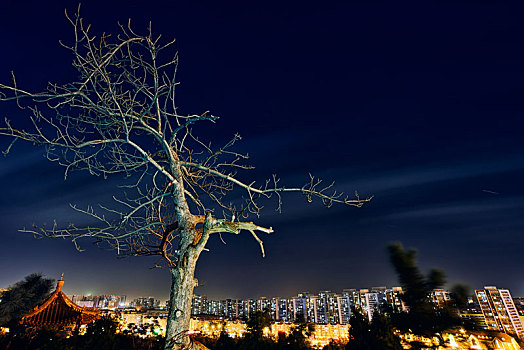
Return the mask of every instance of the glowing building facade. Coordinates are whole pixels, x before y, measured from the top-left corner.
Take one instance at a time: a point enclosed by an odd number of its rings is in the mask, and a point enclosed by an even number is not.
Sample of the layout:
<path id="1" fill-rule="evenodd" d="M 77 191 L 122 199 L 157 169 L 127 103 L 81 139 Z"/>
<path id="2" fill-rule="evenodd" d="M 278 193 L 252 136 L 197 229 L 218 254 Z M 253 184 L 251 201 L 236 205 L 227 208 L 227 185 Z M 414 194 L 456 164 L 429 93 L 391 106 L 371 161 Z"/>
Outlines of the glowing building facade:
<path id="1" fill-rule="evenodd" d="M 510 334 L 516 334 L 520 339 L 524 339 L 524 327 L 520 319 L 509 290 L 503 289 L 498 289 L 493 286 L 486 286 L 484 289 L 475 291 L 480 307 L 484 316 L 486 325 L 489 330 L 498 330 Z"/>

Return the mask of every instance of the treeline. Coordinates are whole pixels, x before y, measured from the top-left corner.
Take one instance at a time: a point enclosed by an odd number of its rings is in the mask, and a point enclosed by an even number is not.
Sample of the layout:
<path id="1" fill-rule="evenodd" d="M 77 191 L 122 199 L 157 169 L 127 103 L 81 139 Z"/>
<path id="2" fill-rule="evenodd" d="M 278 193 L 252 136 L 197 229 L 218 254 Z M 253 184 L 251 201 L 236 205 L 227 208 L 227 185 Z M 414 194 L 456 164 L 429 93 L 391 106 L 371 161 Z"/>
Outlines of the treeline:
<path id="1" fill-rule="evenodd" d="M 164 348 L 164 339 L 161 337 L 154 337 L 142 338 L 134 335 L 122 333 L 117 333 L 118 323 L 110 317 L 103 317 L 90 324 L 87 328 L 85 334 L 81 335 L 74 332 L 66 337 L 66 334 L 62 331 L 50 328 L 32 328 L 20 326 L 10 329 L 9 333 L 0 336 L 0 349 L 13 350 L 32 350 L 36 349 L 47 350 L 93 350 L 140 349 L 159 350 Z"/>
<path id="2" fill-rule="evenodd" d="M 193 341 L 198 341 L 210 349 L 215 350 L 224 350 L 228 349 L 235 350 L 247 350 L 251 349 L 262 350 L 278 350 L 282 349 L 295 350 L 305 350 L 310 349 L 308 338 L 314 330 L 314 324 L 308 324 L 304 322 L 304 318 L 299 319 L 289 333 L 279 333 L 277 339 L 275 339 L 264 336 L 264 330 L 271 326 L 271 317 L 269 312 L 265 312 L 257 311 L 251 315 L 249 319 L 246 321 L 247 329 L 242 338 L 231 338 L 224 330 L 217 339 L 200 336 L 193 337 Z"/>

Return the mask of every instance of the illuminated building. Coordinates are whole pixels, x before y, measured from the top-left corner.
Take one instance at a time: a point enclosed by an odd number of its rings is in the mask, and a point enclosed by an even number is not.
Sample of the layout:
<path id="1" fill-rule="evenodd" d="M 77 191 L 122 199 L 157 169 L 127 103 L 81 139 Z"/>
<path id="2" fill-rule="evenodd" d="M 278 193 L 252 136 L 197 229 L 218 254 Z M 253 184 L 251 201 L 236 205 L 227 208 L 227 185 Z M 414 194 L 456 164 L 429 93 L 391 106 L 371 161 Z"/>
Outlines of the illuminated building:
<path id="1" fill-rule="evenodd" d="M 238 301 L 233 299 L 226 299 L 225 308 L 226 308 L 225 312 L 226 311 L 225 317 L 229 319 L 239 318 L 238 317 Z"/>
<path id="2" fill-rule="evenodd" d="M 340 308 L 341 306 L 339 302 L 341 296 L 337 294 L 333 293 L 331 293 L 327 298 L 328 314 L 328 323 L 331 324 L 342 324 L 341 319 Z"/>
<path id="3" fill-rule="evenodd" d="M 442 289 L 434 289 L 431 293 L 430 295 L 431 301 L 436 307 L 443 307 L 447 302 L 451 300 L 450 294 L 449 291 L 446 291 Z"/>
<path id="4" fill-rule="evenodd" d="M 249 314 L 250 315 L 256 311 L 257 311 L 256 306 L 256 301 L 252 299 L 248 299 L 247 302 L 247 315 L 249 318 Z"/>
<path id="5" fill-rule="evenodd" d="M 69 297 L 71 301 L 80 306 L 103 309 L 115 309 L 120 307 L 124 307 L 126 302 L 126 295 L 71 295 Z"/>
<path id="6" fill-rule="evenodd" d="M 349 325 L 345 325 L 335 324 L 337 325 L 329 324 L 316 325 L 314 330 L 312 334 L 308 339 L 312 346 L 317 348 L 321 348 L 328 344 L 332 340 L 341 341 L 339 342 L 345 343 L 349 341 Z"/>
<path id="7" fill-rule="evenodd" d="M 207 312 L 207 297 L 204 295 L 193 295 L 191 310 L 191 314 L 194 315 L 206 314 Z"/>
<path id="8" fill-rule="evenodd" d="M 142 311 L 132 310 L 123 310 L 112 313 L 116 318 L 120 324 L 122 329 L 133 330 L 134 327 L 145 329 L 145 335 L 165 335 L 167 323 L 167 312 L 164 310 L 146 310 Z"/>
<path id="9" fill-rule="evenodd" d="M 238 309 L 238 318 L 243 319 L 247 318 L 249 314 L 249 305 L 248 300 L 238 300 L 238 305 L 237 303 Z"/>
<path id="10" fill-rule="evenodd" d="M 315 323 L 319 323 L 318 306 L 318 296 L 306 295 L 305 300 L 306 309 L 305 320 L 307 322 Z"/>
<path id="11" fill-rule="evenodd" d="M 386 301 L 389 306 L 391 306 L 392 310 L 396 312 L 405 312 L 406 308 L 404 304 L 401 299 L 401 295 L 403 294 L 403 291 L 401 287 L 392 287 L 391 289 L 387 289 L 385 293 L 386 295 Z"/>
<path id="12" fill-rule="evenodd" d="M 211 315 L 215 315 L 221 317 L 225 317 L 226 313 L 226 301 L 224 300 L 219 300 L 221 301 L 215 300 L 211 300 L 208 304 L 209 309 L 207 314 Z"/>
<path id="13" fill-rule="evenodd" d="M 279 322 L 295 322 L 299 320 L 317 324 L 348 324 L 353 307 L 369 319 L 375 312 L 379 310 L 379 306 L 386 303 L 390 304 L 393 310 L 406 311 L 400 299 L 402 290 L 399 286 L 388 289 L 384 287 L 373 287 L 371 292 L 367 289 L 358 290 L 352 289 L 346 289 L 340 294 L 329 291 L 320 291 L 317 296 L 307 292 L 300 293 L 295 297 L 288 299 L 280 297 L 238 300 L 234 299 L 228 299 L 220 301 L 209 300 L 204 296 L 194 295 L 192 302 L 192 315 L 210 315 L 230 319 L 246 319 L 256 311 L 269 311 L 272 321 Z"/>
<path id="14" fill-rule="evenodd" d="M 70 297 L 69 295 L 70 300 L 76 304 L 82 307 L 96 308 L 98 305 L 98 297 L 92 296 L 75 295 L 71 295 Z"/>
<path id="15" fill-rule="evenodd" d="M 96 307 L 103 309 L 116 309 L 116 308 L 125 306 L 126 300 L 126 296 L 124 295 L 100 295 L 98 301 L 98 306 Z M 159 301 L 156 301 L 155 307 L 158 307 Z"/>
<path id="16" fill-rule="evenodd" d="M 355 310 L 359 312 L 366 317 L 371 321 L 374 313 L 379 310 L 379 300 L 378 293 L 371 292 L 367 289 L 360 289 L 360 291 L 353 293 L 353 297 Z"/>
<path id="17" fill-rule="evenodd" d="M 339 317 L 340 324 L 349 324 L 349 322 L 351 315 L 351 300 L 349 296 L 346 292 L 342 292 L 344 294 L 337 296 L 337 298 Z"/>
<path id="18" fill-rule="evenodd" d="M 278 304 L 277 314 L 279 322 L 280 321 L 288 322 L 289 321 L 288 309 L 289 311 L 288 304 L 288 300 L 286 299 L 278 299 L 277 306 Z"/>
<path id="19" fill-rule="evenodd" d="M 272 320 L 277 321 L 284 321 L 284 322 L 288 321 L 288 301 L 285 299 L 279 297 L 275 297 L 271 299 L 271 314 Z"/>
<path id="20" fill-rule="evenodd" d="M 306 306 L 306 313 L 305 318 L 306 322 L 317 323 L 319 323 L 318 306 L 318 299 L 320 299 L 316 296 L 308 296 L 305 298 Z"/>
<path id="21" fill-rule="evenodd" d="M 261 312 L 266 311 L 270 311 L 271 309 L 271 301 L 266 298 L 267 297 L 261 297 L 260 299 L 256 300 L 256 311 L 260 311 Z"/>
<path id="22" fill-rule="evenodd" d="M 190 324 L 190 334 L 198 334 L 217 338 L 223 330 L 231 337 L 242 337 L 248 328 L 244 322 L 237 320 L 229 320 L 225 321 L 217 318 L 202 317 L 192 318 Z M 317 325 L 308 340 L 310 341 L 312 346 L 322 347 L 328 344 L 331 339 L 338 340 L 345 343 L 349 340 L 349 325 L 331 325 Z M 277 339 L 279 332 L 289 334 L 296 325 L 285 323 L 273 323 L 267 330 L 266 336 Z"/>
<path id="23" fill-rule="evenodd" d="M 420 348 L 421 344 L 426 348 L 451 349 L 492 350 L 522 350 L 517 341 L 512 337 L 504 333 L 496 332 L 474 331 L 467 331 L 463 329 L 457 329 L 453 331 L 441 333 L 440 339 L 435 336 L 431 337 L 409 333 L 398 333 L 401 343 L 405 349 L 415 348 L 413 342 L 417 342 L 417 348 Z"/>
<path id="24" fill-rule="evenodd" d="M 367 289 L 361 289 L 358 291 L 354 290 L 353 295 L 352 293 L 353 299 L 353 306 L 355 310 L 363 314 L 366 314 L 365 309 L 365 294 L 369 292 L 369 290 Z"/>
<path id="25" fill-rule="evenodd" d="M 300 295 L 291 299 L 292 309 L 292 321 L 296 321 L 301 318 L 305 319 L 306 315 L 306 298 L 302 295 L 298 294 Z"/>
<path id="26" fill-rule="evenodd" d="M 340 311 L 341 307 L 340 303 L 342 296 L 334 293 L 330 291 L 322 291 L 318 293 L 317 304 L 317 315 L 315 323 L 322 324 L 340 324 L 342 319 Z"/>
<path id="27" fill-rule="evenodd" d="M 160 304 L 160 301 L 155 299 L 152 297 L 141 297 L 133 300 L 130 304 L 130 306 L 137 308 L 144 309 L 151 309 L 158 308 Z"/>
<path id="28" fill-rule="evenodd" d="M 372 287 L 371 289 L 371 293 L 373 293 L 377 294 L 378 305 L 385 305 L 387 301 L 387 299 L 386 295 L 387 289 L 385 286 L 380 286 L 382 287 Z"/>
<path id="29" fill-rule="evenodd" d="M 329 291 L 321 291 L 316 298 L 316 316 L 313 322 L 319 324 L 327 324 L 329 321 L 329 311 L 328 300 L 333 293 Z"/>
<path id="30" fill-rule="evenodd" d="M 470 329 L 475 330 L 483 330 L 487 329 L 487 326 L 485 322 L 485 318 L 483 314 L 481 313 L 461 313 L 459 314 L 460 318 L 464 320 L 466 324 L 468 324 Z"/>
<path id="31" fill-rule="evenodd" d="M 379 294 L 377 293 L 365 293 L 364 296 L 364 310 L 367 315 L 369 321 L 371 322 L 372 318 L 373 318 L 374 313 L 379 311 Z"/>
<path id="32" fill-rule="evenodd" d="M 482 290 L 476 290 L 475 292 L 481 309 L 484 316 L 486 325 L 489 330 L 499 330 L 511 334 L 516 334 L 519 338 L 524 339 L 524 328 L 513 301 L 509 290 L 503 289 L 498 289 L 493 286 L 487 286 Z"/>

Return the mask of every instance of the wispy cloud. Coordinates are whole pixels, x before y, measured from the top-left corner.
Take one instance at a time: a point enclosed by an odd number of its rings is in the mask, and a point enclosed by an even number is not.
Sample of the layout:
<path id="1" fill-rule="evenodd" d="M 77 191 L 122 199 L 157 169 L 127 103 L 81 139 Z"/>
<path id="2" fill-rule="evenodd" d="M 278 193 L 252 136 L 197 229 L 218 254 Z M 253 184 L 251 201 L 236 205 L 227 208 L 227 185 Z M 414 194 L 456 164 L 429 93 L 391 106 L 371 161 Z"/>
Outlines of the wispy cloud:
<path id="1" fill-rule="evenodd" d="M 495 174 L 524 169 L 524 155 L 519 154 L 517 155 L 509 155 L 504 158 L 482 159 L 469 159 L 460 161 L 456 160 L 445 163 L 431 163 L 402 168 L 387 169 L 376 175 L 370 174 L 364 177 L 354 177 L 345 181 L 340 186 L 347 187 L 351 186 L 367 193 L 374 193 L 433 183 Z"/>
<path id="2" fill-rule="evenodd" d="M 437 217 L 443 219 L 452 216 L 476 215 L 481 214 L 497 212 L 505 212 L 511 209 L 524 209 L 524 197 L 520 196 L 511 197 L 496 199 L 453 202 L 444 203 L 434 205 L 418 206 L 416 209 L 410 208 L 406 210 L 400 210 L 380 217 L 385 220 L 392 220 L 415 219 Z"/>

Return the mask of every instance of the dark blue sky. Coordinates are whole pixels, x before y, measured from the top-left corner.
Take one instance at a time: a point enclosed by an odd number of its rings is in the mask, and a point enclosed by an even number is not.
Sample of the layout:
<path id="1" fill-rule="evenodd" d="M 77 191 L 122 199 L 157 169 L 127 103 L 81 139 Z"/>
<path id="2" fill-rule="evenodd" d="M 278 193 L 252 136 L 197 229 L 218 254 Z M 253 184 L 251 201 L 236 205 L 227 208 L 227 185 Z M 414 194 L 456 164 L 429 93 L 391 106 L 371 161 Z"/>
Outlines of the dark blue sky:
<path id="1" fill-rule="evenodd" d="M 405 246 L 418 248 L 422 268 L 442 267 L 451 283 L 461 281 L 475 288 L 492 284 L 509 289 L 516 295 L 524 295 L 523 267 L 524 193 L 524 108 L 524 11 L 516 2 L 444 1 L 278 2 L 255 1 L 85 1 L 82 14 L 96 31 L 116 32 L 118 22 L 131 17 L 138 31 L 151 19 L 154 31 L 168 38 L 176 37 L 180 56 L 178 106 L 185 113 L 199 113 L 208 110 L 222 117 L 212 130 L 202 131 L 214 139 L 224 140 L 237 132 L 244 137 L 238 149 L 249 153 L 256 168 L 246 179 L 263 179 L 276 172 L 288 185 L 302 185 L 308 173 L 336 182 L 339 190 L 375 196 L 371 204 L 359 209 L 338 206 L 326 209 L 299 196 L 286 197 L 282 214 L 275 213 L 271 202 L 259 223 L 275 228 L 275 233 L 264 238 L 268 257 L 261 259 L 257 243 L 247 234 L 226 238 L 227 246 L 214 237 L 199 262 L 197 276 L 202 285 L 194 292 L 215 297 L 289 296 L 303 290 L 355 288 L 398 284 L 384 249 L 390 241 L 401 241 Z M 63 223 L 73 219 L 68 203 L 83 205 L 104 201 L 115 188 L 116 179 L 105 181 L 78 173 L 63 182 L 63 169 L 42 159 L 42 151 L 20 143 L 0 161 L 1 201 L 0 287 L 6 286 L 37 270 L 56 278 L 64 271 L 67 293 L 120 293 L 132 296 L 154 295 L 167 300 L 170 276 L 166 270 L 150 270 L 153 261 L 145 258 L 116 259 L 114 252 L 100 251 L 86 242 L 83 253 L 76 252 L 70 242 L 59 240 L 35 240 L 16 229 L 57 219 Z M 59 47 L 58 41 L 73 37 L 62 9 L 76 10 L 75 1 L 5 1 L 0 7 L 0 80 L 7 83 L 14 69 L 20 86 L 38 90 L 49 80 L 63 82 L 74 78 L 69 53 Z M 0 117 L 25 118 L 28 113 L 4 104 L 0 106 Z M 0 146 L 7 147 L 8 140 L 0 139 Z"/>

